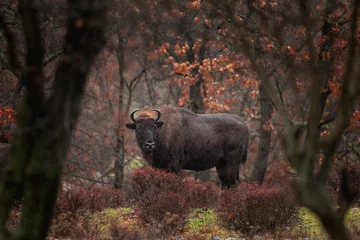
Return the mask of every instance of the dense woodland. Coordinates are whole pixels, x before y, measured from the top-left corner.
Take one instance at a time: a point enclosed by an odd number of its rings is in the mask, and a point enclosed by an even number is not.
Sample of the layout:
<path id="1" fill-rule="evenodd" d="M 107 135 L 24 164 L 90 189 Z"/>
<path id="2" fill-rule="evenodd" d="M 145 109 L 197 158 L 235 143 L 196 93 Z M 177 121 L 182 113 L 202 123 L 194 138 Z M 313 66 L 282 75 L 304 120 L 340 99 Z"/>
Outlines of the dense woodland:
<path id="1" fill-rule="evenodd" d="M 274 239 L 321 239 L 297 228 L 301 213 L 308 212 L 317 217 L 324 230 L 323 239 L 359 239 L 360 223 L 348 220 L 349 213 L 359 216 L 360 186 L 360 1 L 354 0 L 185 0 L 108 0 L 1 0 L 0 8 L 0 239 L 169 239 L 213 239 L 217 236 Z M 220 112 L 236 114 L 249 124 L 250 130 L 247 161 L 241 168 L 239 187 L 222 191 L 215 169 L 199 172 L 184 170 L 180 176 L 153 169 L 143 160 L 133 132 L 125 128 L 132 110 L 147 106 L 158 107 L 166 105 L 181 107 L 199 114 Z M 215 215 L 225 234 L 209 223 L 198 231 L 187 233 L 193 211 Z"/>

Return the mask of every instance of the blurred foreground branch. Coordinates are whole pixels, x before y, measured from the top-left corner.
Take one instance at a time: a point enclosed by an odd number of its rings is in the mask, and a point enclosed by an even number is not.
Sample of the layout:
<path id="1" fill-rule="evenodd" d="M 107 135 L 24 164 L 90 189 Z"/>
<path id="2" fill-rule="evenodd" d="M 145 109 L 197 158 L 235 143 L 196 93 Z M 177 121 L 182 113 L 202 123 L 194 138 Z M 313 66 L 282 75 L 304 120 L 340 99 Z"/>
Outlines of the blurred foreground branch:
<path id="1" fill-rule="evenodd" d="M 80 106 L 88 73 L 95 57 L 104 45 L 104 28 L 106 13 L 106 6 L 102 1 L 90 0 L 68 1 L 68 14 L 67 33 L 63 53 L 56 71 L 54 85 L 50 97 L 45 100 L 43 91 L 44 81 L 43 65 L 44 59 L 44 47 L 40 36 L 39 13 L 33 1 L 19 1 L 19 7 L 24 17 L 24 31 L 27 44 L 27 53 L 24 77 L 24 84 L 26 88 L 26 96 L 18 112 L 18 127 L 13 140 L 8 163 L 0 190 L 0 239 L 29 239 L 36 240 L 45 239 L 50 223 L 64 160 L 69 147 L 72 132 L 77 122 L 80 111 Z M 19 225 L 11 236 L 4 227 L 11 207 L 15 199 L 24 197 L 22 212 Z"/>

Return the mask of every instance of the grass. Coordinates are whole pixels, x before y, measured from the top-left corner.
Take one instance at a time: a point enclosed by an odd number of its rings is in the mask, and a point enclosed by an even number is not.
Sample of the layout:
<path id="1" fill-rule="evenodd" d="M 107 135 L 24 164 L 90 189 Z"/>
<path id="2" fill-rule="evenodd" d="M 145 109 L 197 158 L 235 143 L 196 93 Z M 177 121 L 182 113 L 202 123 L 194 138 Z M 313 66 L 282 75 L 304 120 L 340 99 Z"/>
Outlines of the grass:
<path id="1" fill-rule="evenodd" d="M 321 239 L 328 239 L 327 235 L 320 221 L 316 215 L 307 209 L 303 208 L 299 210 L 300 220 L 300 221 L 296 227 L 298 231 L 312 238 Z M 360 209 L 358 208 L 351 208 L 345 217 L 345 223 L 347 227 L 350 231 L 357 227 L 358 229 L 360 225 Z"/>
<path id="2" fill-rule="evenodd" d="M 217 236 L 223 239 L 231 237 L 236 238 L 247 237 L 238 232 L 224 228 L 219 222 L 216 217 L 216 212 L 212 209 L 194 209 L 189 215 L 186 221 L 187 223 L 185 227 L 179 235 L 187 239 L 187 236 L 196 235 L 208 239 L 213 236 Z M 89 224 L 87 229 L 91 229 L 91 233 L 92 239 L 105 239 L 109 236 L 110 232 L 109 233 L 111 223 L 115 221 L 122 226 L 126 226 L 141 231 L 147 231 L 144 227 L 139 224 L 135 212 L 130 208 L 120 208 L 116 209 L 106 209 L 102 211 L 91 214 L 86 222 Z M 328 239 L 326 234 L 319 220 L 313 213 L 303 207 L 299 212 L 299 222 L 295 225 L 274 235 L 259 236 L 259 239 L 301 239 L 305 237 L 309 239 Z M 346 224 L 350 232 L 360 234 L 360 208 L 351 208 L 345 219 Z"/>
<path id="3" fill-rule="evenodd" d="M 109 208 L 100 212 L 96 212 L 90 215 L 86 222 L 88 225 L 87 229 L 90 229 L 91 233 L 88 233 L 92 238 L 97 239 L 104 239 L 109 236 L 110 227 L 113 222 L 117 222 L 122 225 L 133 226 L 135 227 L 137 224 L 136 218 L 134 212 L 131 208 L 121 208 L 115 209 Z"/>
<path id="4" fill-rule="evenodd" d="M 221 237 L 219 238 L 237 237 L 241 237 L 241 233 L 237 232 L 233 230 L 226 229 L 220 225 L 217 220 L 216 215 L 213 209 L 194 209 L 191 213 L 186 220 L 187 224 L 182 234 L 183 236 L 197 234 L 203 237 L 210 237 L 214 235 Z M 299 217 L 300 221 L 290 230 L 292 235 L 308 237 L 311 239 L 327 239 L 327 236 L 320 222 L 316 216 L 310 211 L 302 207 L 299 212 Z M 356 226 L 360 226 L 360 208 L 352 208 L 348 213 L 345 219 L 348 228 L 350 229 Z M 128 208 L 126 211 L 130 211 Z"/>
<path id="5" fill-rule="evenodd" d="M 221 238 L 226 238 L 232 236 L 239 235 L 235 231 L 231 231 L 220 226 L 217 220 L 216 215 L 213 209 L 194 209 L 191 213 L 186 220 L 187 224 L 184 230 L 184 236 L 189 235 L 197 234 L 203 237 L 207 237 L 218 236 Z"/>

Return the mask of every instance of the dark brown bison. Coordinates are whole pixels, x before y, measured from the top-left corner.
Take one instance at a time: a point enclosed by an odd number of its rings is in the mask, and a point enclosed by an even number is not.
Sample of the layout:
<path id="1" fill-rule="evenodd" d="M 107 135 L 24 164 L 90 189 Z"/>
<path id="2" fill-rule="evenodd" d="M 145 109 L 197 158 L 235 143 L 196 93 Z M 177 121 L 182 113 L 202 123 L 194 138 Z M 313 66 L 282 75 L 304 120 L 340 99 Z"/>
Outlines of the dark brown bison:
<path id="1" fill-rule="evenodd" d="M 227 188 L 235 185 L 239 179 L 239 166 L 247 160 L 247 153 L 249 130 L 247 123 L 242 120 L 236 115 L 220 113 L 214 114 L 196 114 L 186 109 L 171 107 L 164 107 L 156 109 L 146 108 L 140 110 L 136 110 L 131 113 L 130 117 L 133 123 L 127 123 L 125 127 L 135 130 L 137 143 L 141 149 L 144 159 L 155 168 L 166 169 L 172 172 L 180 173 L 181 169 L 185 169 L 198 171 L 207 170 L 215 166 L 223 188 Z"/>

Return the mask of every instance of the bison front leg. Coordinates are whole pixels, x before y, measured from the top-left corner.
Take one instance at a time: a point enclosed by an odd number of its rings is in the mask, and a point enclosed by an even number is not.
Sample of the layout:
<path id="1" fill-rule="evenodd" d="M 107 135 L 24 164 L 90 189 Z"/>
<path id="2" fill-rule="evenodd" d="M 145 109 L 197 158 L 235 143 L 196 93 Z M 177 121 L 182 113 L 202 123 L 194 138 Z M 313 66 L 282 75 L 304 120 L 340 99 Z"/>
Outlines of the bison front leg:
<path id="1" fill-rule="evenodd" d="M 182 154 L 178 152 L 173 152 L 168 155 L 167 163 L 167 167 L 169 171 L 174 173 L 178 175 L 180 175 L 182 167 L 181 164 Z"/>
<path id="2" fill-rule="evenodd" d="M 180 156 L 178 155 L 173 153 L 163 154 L 164 155 L 156 153 L 152 167 L 159 169 L 165 170 L 176 174 L 179 175 L 181 172 L 181 168 L 180 159 L 176 156 Z"/>

